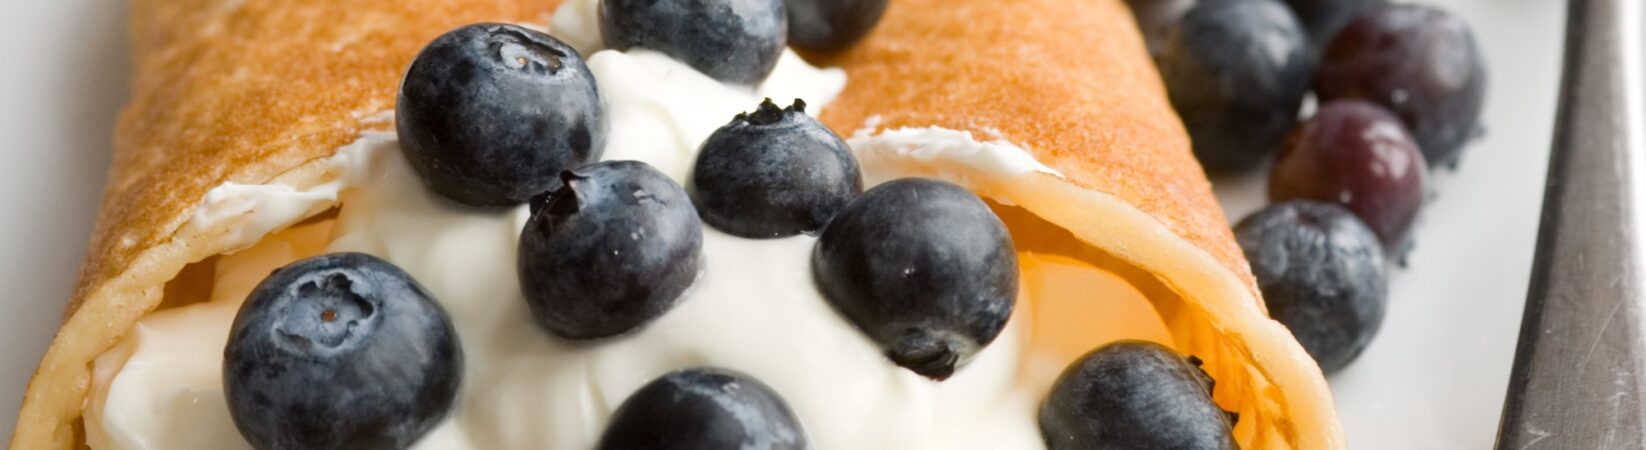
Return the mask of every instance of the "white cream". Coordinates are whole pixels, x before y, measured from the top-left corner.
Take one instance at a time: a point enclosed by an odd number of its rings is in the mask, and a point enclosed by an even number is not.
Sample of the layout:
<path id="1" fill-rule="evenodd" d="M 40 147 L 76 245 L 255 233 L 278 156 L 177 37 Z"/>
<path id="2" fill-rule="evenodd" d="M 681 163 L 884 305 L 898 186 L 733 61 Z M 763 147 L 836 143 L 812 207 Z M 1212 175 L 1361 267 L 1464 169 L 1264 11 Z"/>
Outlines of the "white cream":
<path id="1" fill-rule="evenodd" d="M 531 320 L 515 276 L 515 245 L 527 215 L 524 207 L 497 213 L 457 207 L 425 190 L 403 158 L 392 133 L 368 133 L 334 157 L 336 181 L 307 189 L 224 184 L 210 193 L 190 226 L 209 228 L 235 220 L 237 242 L 249 245 L 276 230 L 344 199 L 326 251 L 366 251 L 403 267 L 434 294 L 451 315 L 466 353 L 465 380 L 458 402 L 445 421 L 414 447 L 429 450 L 592 449 L 612 411 L 638 386 L 672 369 L 711 365 L 745 372 L 772 386 L 793 408 L 818 449 L 1041 449 L 1034 411 L 1050 379 L 1022 380 L 1027 341 L 1024 303 L 998 339 L 948 381 L 937 383 L 891 364 L 870 341 L 829 307 L 812 284 L 808 258 L 815 239 L 806 235 L 774 240 L 745 240 L 705 228 L 705 273 L 674 309 L 633 335 L 594 342 L 567 342 L 543 332 Z M 272 268 L 301 254 L 288 242 L 272 238 L 219 261 L 218 287 L 210 302 L 157 312 L 144 318 L 131 336 L 96 362 L 94 386 L 87 410 L 87 437 L 94 449 L 247 449 L 230 422 L 221 392 L 221 355 L 230 321 L 244 295 Z M 787 52 L 769 82 L 753 90 L 722 85 L 659 53 L 601 51 L 587 58 L 605 100 L 610 127 L 604 158 L 644 160 L 679 181 L 686 180 L 699 142 L 737 113 L 752 109 L 762 96 L 807 99 L 815 113 L 843 89 L 846 77 L 837 69 L 815 69 Z M 973 176 L 1015 177 L 1035 171 L 1057 174 L 1019 147 L 1003 141 L 980 142 L 965 132 L 933 128 L 892 130 L 873 136 L 863 133 L 850 141 L 871 185 L 893 177 L 910 159 L 928 165 L 960 164 Z M 566 40 L 592 29 L 593 0 L 577 0 L 562 7 L 553 22 Z M 568 17 L 582 17 L 583 28 L 573 30 Z"/>
<path id="2" fill-rule="evenodd" d="M 332 180 L 300 190 L 284 184 L 251 185 L 228 182 L 209 190 L 187 224 L 192 230 L 203 231 L 225 226 L 231 231 L 227 237 L 233 248 L 240 248 L 252 245 L 272 231 L 289 225 L 302 218 L 312 216 L 336 204 L 339 194 L 343 189 L 366 182 L 370 174 L 365 172 L 363 161 L 371 149 L 384 144 L 395 145 L 393 136 L 367 135 L 342 148 L 324 162 Z M 385 111 L 386 116 L 392 117 L 392 111 Z"/>
<path id="3" fill-rule="evenodd" d="M 88 445 L 95 449 L 162 450 L 177 449 L 249 450 L 230 421 L 221 385 L 222 354 L 230 325 L 242 300 L 268 273 L 304 254 L 314 253 L 315 249 L 300 249 L 298 242 L 324 238 L 323 230 L 292 230 L 264 240 L 248 249 L 221 258 L 209 302 L 155 312 L 143 318 L 125 340 L 94 361 L 94 379 L 86 421 Z M 310 201 L 309 195 L 293 192 L 284 198 L 257 193 L 252 196 L 274 205 L 277 210 L 290 212 Z"/>
<path id="4" fill-rule="evenodd" d="M 972 184 L 971 176 L 982 176 L 1003 179 L 1011 179 L 1033 172 L 1050 174 L 1062 178 L 1062 174 L 1040 162 L 1020 146 L 999 138 L 985 142 L 975 138 L 971 132 L 935 127 L 890 129 L 878 133 L 872 132 L 879 121 L 879 117 L 871 117 L 867 126 L 847 140 L 863 169 L 866 183 L 873 184 L 908 175 L 904 170 L 911 165 L 939 171 L 931 175 L 965 185 Z"/>

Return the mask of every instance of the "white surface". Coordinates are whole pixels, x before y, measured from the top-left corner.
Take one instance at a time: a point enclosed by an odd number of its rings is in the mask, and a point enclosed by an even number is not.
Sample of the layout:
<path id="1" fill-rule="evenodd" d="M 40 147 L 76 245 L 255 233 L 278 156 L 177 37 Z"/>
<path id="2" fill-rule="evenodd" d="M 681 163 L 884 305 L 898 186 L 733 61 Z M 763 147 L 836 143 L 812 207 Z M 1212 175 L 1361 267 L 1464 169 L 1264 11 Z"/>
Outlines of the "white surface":
<path id="1" fill-rule="evenodd" d="M 0 437 L 9 440 L 24 387 L 58 323 L 84 253 L 108 163 L 114 118 L 126 95 L 129 71 L 124 42 L 125 1 L 8 1 L 0 18 L 0 90 L 0 162 L 0 198 L 0 292 L 0 371 Z"/>
<path id="2" fill-rule="evenodd" d="M 1529 274 L 1553 116 L 1565 3 L 1554 0 L 1433 0 L 1469 18 L 1487 53 L 1491 76 L 1484 121 L 1489 133 L 1467 150 L 1459 173 L 1436 177 L 1437 193 L 1417 230 L 1418 247 L 1406 269 L 1392 280 L 1390 309 L 1381 334 L 1357 363 L 1332 380 L 1351 444 L 1358 448 L 1488 448 L 1493 441 Z M 0 216 L 0 254 L 6 255 L 0 274 L 0 312 L 0 436 L 9 437 L 24 386 L 53 331 L 83 255 L 104 174 L 114 115 L 125 97 L 128 70 L 123 40 L 125 1 L 11 2 L 0 22 L 0 82 L 0 136 L 6 137 L 0 176 Z M 1236 218 L 1258 206 L 1263 195 L 1262 179 L 1218 180 L 1222 197 Z"/>
<path id="3" fill-rule="evenodd" d="M 1379 335 L 1354 364 L 1330 380 L 1351 447 L 1366 449 L 1484 449 L 1493 446 L 1516 342 L 1532 261 L 1552 130 L 1563 38 L 1565 2 L 1553 0 L 1448 0 L 1432 2 L 1468 18 L 1485 52 L 1489 70 L 1484 122 L 1486 135 L 1465 148 L 1459 171 L 1430 178 L 1434 193 L 1416 227 L 1416 247 L 1406 269 L 1391 272 L 1388 312 Z M 1232 222 L 1264 204 L 1264 177 L 1258 176 L 1232 180 L 1214 180 Z"/>

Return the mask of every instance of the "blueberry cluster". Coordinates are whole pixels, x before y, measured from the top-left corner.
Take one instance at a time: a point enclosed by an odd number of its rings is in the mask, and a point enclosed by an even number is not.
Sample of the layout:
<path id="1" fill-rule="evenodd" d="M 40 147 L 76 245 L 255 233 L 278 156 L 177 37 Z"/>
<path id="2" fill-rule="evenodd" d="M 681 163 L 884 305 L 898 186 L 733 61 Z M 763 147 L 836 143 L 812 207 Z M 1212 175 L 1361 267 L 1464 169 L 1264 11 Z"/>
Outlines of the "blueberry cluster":
<path id="1" fill-rule="evenodd" d="M 858 164 L 835 133 L 805 114 L 803 102 L 781 109 L 767 99 L 755 112 L 739 115 L 711 135 L 700 148 L 689 189 L 683 188 L 642 162 L 610 160 L 563 173 L 560 187 L 536 199 L 520 242 L 519 277 L 528 304 L 544 330 L 564 339 L 599 339 L 630 333 L 669 311 L 699 274 L 704 223 L 728 234 L 750 238 L 777 238 L 809 233 L 819 235 L 813 258 L 814 274 L 827 302 L 877 342 L 894 363 L 934 379 L 946 378 L 999 334 L 1016 303 L 1017 260 L 1006 226 L 978 196 L 950 183 L 924 179 L 894 180 L 863 193 Z"/>
<path id="2" fill-rule="evenodd" d="M 548 338 L 589 342 L 635 333 L 674 308 L 701 273 L 705 227 L 750 240 L 816 235 L 810 263 L 816 286 L 833 309 L 877 345 L 891 363 L 938 382 L 952 376 L 1000 334 L 1014 309 L 1019 290 L 1017 257 L 1008 228 L 981 198 L 957 185 L 930 179 L 897 179 L 864 191 L 858 164 L 841 138 L 806 113 L 800 100 L 785 108 L 766 100 L 752 112 L 738 115 L 703 142 L 686 187 L 639 161 L 598 161 L 608 131 L 596 81 L 577 52 L 549 35 L 507 24 L 475 24 L 436 38 L 414 61 L 400 88 L 398 129 L 405 157 L 432 193 L 473 208 L 528 205 L 530 217 L 521 231 L 516 268 L 525 303 Z M 306 259 L 281 268 L 258 285 L 237 315 L 224 353 L 224 386 L 234 423 L 255 449 L 407 449 L 439 422 L 453 406 L 465 370 L 462 349 L 449 315 L 409 274 L 387 262 L 364 254 L 340 253 Z M 1212 382 L 1198 363 L 1156 343 L 1120 342 L 1094 350 L 1064 372 L 1041 409 L 1042 432 L 1050 448 L 1233 448 L 1232 418 L 1211 402 Z M 789 35 L 811 50 L 839 49 L 862 37 L 887 6 L 884 0 L 822 2 L 762 0 L 602 0 L 601 31 L 610 48 L 642 47 L 664 52 L 726 83 L 757 84 L 769 74 Z M 774 389 L 741 372 L 705 367 L 669 372 L 642 387 L 619 405 L 596 447 L 603 450 L 728 449 L 804 450 L 812 448 L 798 417 Z"/>
<path id="3" fill-rule="evenodd" d="M 1156 56 L 1171 101 L 1192 136 L 1195 154 L 1211 172 L 1236 172 L 1260 167 L 1280 147 L 1287 131 L 1296 122 L 1306 94 L 1312 91 L 1322 106 L 1339 100 L 1362 99 L 1392 111 L 1410 132 L 1430 165 L 1455 165 L 1462 145 L 1477 133 L 1485 83 L 1484 63 L 1468 25 L 1459 18 L 1439 9 L 1415 4 L 1390 4 L 1380 0 L 1264 0 L 1129 0 Z"/>
<path id="4" fill-rule="evenodd" d="M 1272 163 L 1268 186 L 1270 202 L 1309 201 L 1332 205 L 1277 204 L 1240 224 L 1240 236 L 1273 316 L 1288 326 L 1328 373 L 1345 366 L 1375 334 L 1385 300 L 1383 270 L 1363 270 L 1364 265 L 1381 265 L 1385 254 L 1401 261 L 1411 247 L 1410 231 L 1424 203 L 1431 167 L 1455 167 L 1464 144 L 1478 133 L 1485 82 L 1484 60 L 1467 24 L 1456 16 L 1432 7 L 1372 0 L 1129 0 L 1149 39 L 1173 103 L 1191 134 L 1195 154 L 1212 173 L 1244 171 Z M 1299 121 L 1299 109 L 1311 90 L 1319 105 L 1311 116 Z M 1344 225 L 1326 208 L 1339 208 L 1364 224 Z M 1361 249 L 1369 238 L 1382 248 L 1376 254 Z M 1311 261 L 1326 265 L 1280 264 L 1286 260 Z M 1323 337 L 1345 332 L 1349 337 Z M 1358 261 L 1335 264 L 1346 257 Z"/>

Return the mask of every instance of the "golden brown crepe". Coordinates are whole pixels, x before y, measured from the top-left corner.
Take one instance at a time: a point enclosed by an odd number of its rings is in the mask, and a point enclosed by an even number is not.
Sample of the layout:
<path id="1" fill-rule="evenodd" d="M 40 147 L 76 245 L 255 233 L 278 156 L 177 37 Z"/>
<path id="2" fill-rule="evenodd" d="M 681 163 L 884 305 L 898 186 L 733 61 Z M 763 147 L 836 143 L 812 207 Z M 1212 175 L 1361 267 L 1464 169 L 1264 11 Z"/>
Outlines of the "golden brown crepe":
<path id="1" fill-rule="evenodd" d="M 813 61 L 846 69 L 849 87 L 824 113 L 823 120 L 846 136 L 878 117 L 876 129 L 932 126 L 975 131 L 1016 143 L 1065 177 L 1035 173 L 1007 181 L 982 177 L 974 188 L 995 200 L 1022 251 L 1086 264 L 1117 275 L 1146 294 L 1171 332 L 1169 345 L 1202 358 L 1217 383 L 1215 398 L 1223 407 L 1240 413 L 1236 437 L 1245 448 L 1331 449 L 1345 446 L 1325 382 L 1314 364 L 1281 325 L 1267 319 L 1254 283 L 1166 97 L 1129 14 L 1118 0 L 895 0 L 872 36 L 841 55 L 814 55 Z M 186 226 L 208 190 L 223 183 L 280 183 L 303 189 L 339 177 L 326 159 L 365 130 L 387 126 L 372 115 L 392 108 L 400 75 L 420 48 L 444 31 L 475 21 L 545 23 L 558 0 L 133 0 L 130 37 L 136 77 L 132 97 L 117 126 L 114 160 L 88 256 L 65 318 L 28 388 L 11 446 L 15 449 L 69 449 L 84 446 L 82 419 L 93 359 L 116 343 L 147 312 L 206 294 L 189 279 L 171 283 L 190 264 L 247 245 L 232 238 L 234 220 L 209 228 Z M 1071 338 L 1070 348 L 1089 348 L 1100 343 Z"/>

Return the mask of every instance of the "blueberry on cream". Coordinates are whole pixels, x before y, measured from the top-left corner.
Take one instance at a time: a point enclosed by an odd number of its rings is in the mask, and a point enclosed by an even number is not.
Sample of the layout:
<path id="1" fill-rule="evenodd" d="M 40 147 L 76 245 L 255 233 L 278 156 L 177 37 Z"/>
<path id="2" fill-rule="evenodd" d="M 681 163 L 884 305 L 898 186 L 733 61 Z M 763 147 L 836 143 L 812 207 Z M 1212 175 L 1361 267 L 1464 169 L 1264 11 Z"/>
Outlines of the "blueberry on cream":
<path id="1" fill-rule="evenodd" d="M 509 24 L 475 24 L 456 29 L 435 39 L 414 59 L 401 84 L 396 110 L 399 138 L 409 161 L 430 188 L 453 201 L 473 206 L 514 206 L 554 186 L 557 173 L 597 160 L 605 143 L 606 120 L 594 78 L 575 49 L 546 34 Z"/>
<path id="2" fill-rule="evenodd" d="M 765 384 L 747 375 L 729 370 L 709 368 L 691 368 L 671 372 L 647 384 L 629 396 L 615 412 L 598 445 L 598 450 L 720 450 L 725 449 L 808 450 L 812 448 L 798 419 L 778 393 Z"/>
<path id="3" fill-rule="evenodd" d="M 845 143 L 829 129 L 805 113 L 805 102 L 798 100 L 789 108 L 780 108 L 767 98 L 754 113 L 741 114 L 715 132 L 700 147 L 691 181 L 691 193 L 705 223 L 733 235 L 754 238 L 774 238 L 818 231 L 862 190 L 861 171 Z"/>
<path id="4" fill-rule="evenodd" d="M 518 269 L 522 290 L 537 322 L 545 329 L 566 339 L 589 339 L 609 337 L 627 332 L 666 313 L 698 274 L 701 263 L 702 226 L 688 197 L 679 185 L 647 164 L 636 161 L 610 161 L 593 164 L 561 175 L 562 186 L 532 200 L 532 215 L 520 237 Z"/>
<path id="5" fill-rule="evenodd" d="M 1078 359 L 1060 375 L 1040 409 L 1040 427 L 1048 450 L 1147 449 L 1231 450 L 1239 448 L 1231 433 L 1235 416 L 1222 410 L 1212 399 L 1213 380 L 1199 367 L 1200 361 L 1193 357 L 1186 358 L 1158 343 L 1123 339 L 1103 346 Z"/>
<path id="6" fill-rule="evenodd" d="M 813 268 L 819 289 L 834 308 L 877 343 L 893 363 L 935 380 L 944 380 L 998 336 L 1012 312 L 1018 293 L 1018 263 L 1012 240 L 1003 222 L 978 196 L 955 184 L 929 179 L 913 178 L 890 181 L 867 191 L 836 216 L 821 235 L 813 255 Z"/>
<path id="7" fill-rule="evenodd" d="M 339 253 L 303 259 L 279 269 L 255 287 L 235 317 L 224 352 L 223 369 L 224 391 L 235 426 L 254 448 L 268 450 L 388 448 L 399 449 L 411 446 L 445 416 L 452 405 L 462 379 L 464 359 L 454 326 L 441 306 L 410 275 L 384 260 L 360 253 Z"/>
<path id="8" fill-rule="evenodd" d="M 645 48 L 664 53 L 719 81 L 742 85 L 756 85 L 772 73 L 787 43 L 788 23 L 783 0 L 599 0 L 599 29 L 606 47 L 618 50 Z"/>

